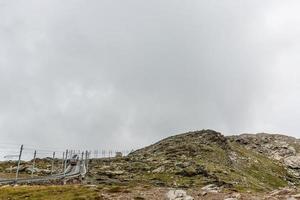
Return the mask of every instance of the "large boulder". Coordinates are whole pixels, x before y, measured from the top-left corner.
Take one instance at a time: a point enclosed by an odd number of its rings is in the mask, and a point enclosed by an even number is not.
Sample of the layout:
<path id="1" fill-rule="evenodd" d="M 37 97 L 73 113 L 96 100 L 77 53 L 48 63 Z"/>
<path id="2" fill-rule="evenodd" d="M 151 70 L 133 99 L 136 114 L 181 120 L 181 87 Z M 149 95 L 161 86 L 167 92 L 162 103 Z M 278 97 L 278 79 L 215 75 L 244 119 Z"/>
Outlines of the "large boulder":
<path id="1" fill-rule="evenodd" d="M 4 171 L 8 173 L 11 172 L 15 173 L 17 170 L 17 166 L 15 166 L 13 167 L 4 169 L 6 170 Z M 19 167 L 19 172 L 24 172 L 28 167 L 29 166 L 21 165 Z"/>
<path id="2" fill-rule="evenodd" d="M 294 169 L 300 169 L 300 156 L 291 156 L 284 159 L 284 164 L 288 167 Z"/>

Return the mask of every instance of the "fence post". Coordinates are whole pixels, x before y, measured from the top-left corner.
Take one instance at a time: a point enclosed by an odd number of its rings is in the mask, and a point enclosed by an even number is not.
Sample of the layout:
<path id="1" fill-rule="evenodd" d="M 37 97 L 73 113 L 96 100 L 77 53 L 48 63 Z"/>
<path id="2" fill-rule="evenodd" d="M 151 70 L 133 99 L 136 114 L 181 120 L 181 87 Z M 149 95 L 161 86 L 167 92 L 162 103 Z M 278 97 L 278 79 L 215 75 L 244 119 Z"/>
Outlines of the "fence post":
<path id="1" fill-rule="evenodd" d="M 17 183 L 19 173 L 19 169 L 21 160 L 21 158 L 23 150 L 23 143 L 20 148 L 20 152 L 19 155 L 17 168 L 16 173 L 16 177 L 15 182 Z"/>
<path id="2" fill-rule="evenodd" d="M 89 160 L 91 153 L 91 151 L 90 151 L 88 152 L 87 153 L 87 162 L 86 169 L 88 172 L 89 164 Z"/>
<path id="3" fill-rule="evenodd" d="M 62 163 L 62 173 L 64 169 L 64 162 L 65 156 L 65 152 L 63 152 Z"/>
<path id="4" fill-rule="evenodd" d="M 53 154 L 51 166 L 51 176 L 53 174 L 54 162 L 55 156 L 55 152 L 53 152 Z"/>
<path id="5" fill-rule="evenodd" d="M 31 177 L 33 178 L 34 171 L 36 158 L 36 149 L 34 152 L 33 162 L 32 166 Z"/>
<path id="6" fill-rule="evenodd" d="M 66 172 L 66 168 L 68 157 L 68 150 L 66 150 L 65 158 L 64 167 L 64 177 Z"/>
<path id="7" fill-rule="evenodd" d="M 87 161 L 88 151 L 86 149 L 85 154 L 85 167 L 87 170 Z"/>

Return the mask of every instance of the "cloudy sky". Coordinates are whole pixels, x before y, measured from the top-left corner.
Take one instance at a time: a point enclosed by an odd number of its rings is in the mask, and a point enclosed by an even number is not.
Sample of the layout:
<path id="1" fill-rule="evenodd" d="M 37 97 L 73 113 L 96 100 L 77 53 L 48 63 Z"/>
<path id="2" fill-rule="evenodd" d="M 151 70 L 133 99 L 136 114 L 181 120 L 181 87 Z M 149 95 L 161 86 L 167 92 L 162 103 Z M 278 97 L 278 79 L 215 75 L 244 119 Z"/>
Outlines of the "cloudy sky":
<path id="1" fill-rule="evenodd" d="M 0 142 L 29 143 L 35 146 L 89 148 L 134 148 L 149 144 L 164 137 L 185 131 L 209 128 L 228 134 L 235 134 L 245 132 L 263 132 L 283 133 L 300 137 L 300 32 L 300 1 L 252 0 L 245 1 L 229 0 L 167 0 L 163 1 L 127 0 L 42 0 L 0 0 Z"/>

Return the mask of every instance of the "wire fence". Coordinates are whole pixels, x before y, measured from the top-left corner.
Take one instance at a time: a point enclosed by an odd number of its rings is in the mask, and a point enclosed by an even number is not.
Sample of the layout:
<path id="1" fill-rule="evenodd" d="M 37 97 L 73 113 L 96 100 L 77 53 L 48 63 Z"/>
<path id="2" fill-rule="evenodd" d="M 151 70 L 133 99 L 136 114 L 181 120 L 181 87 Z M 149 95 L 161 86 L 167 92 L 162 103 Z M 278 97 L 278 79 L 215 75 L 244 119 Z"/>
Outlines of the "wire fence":
<path id="1" fill-rule="evenodd" d="M 29 161 L 33 159 L 34 157 L 34 152 L 36 152 L 36 158 L 41 158 L 39 159 L 48 158 L 52 158 L 53 156 L 54 151 L 55 153 L 55 158 L 58 159 L 64 159 L 64 154 L 66 154 L 66 150 L 59 149 L 41 148 L 34 148 L 34 146 L 28 145 L 29 146 L 25 145 L 24 146 L 22 151 L 21 160 L 25 161 Z M 8 143 L 0 143 L 0 161 L 15 161 L 19 159 L 20 149 L 21 145 Z M 88 151 L 89 153 L 89 157 L 93 159 L 104 158 L 110 158 L 118 156 L 126 156 L 133 151 L 135 150 L 131 149 L 129 150 L 119 149 L 95 149 L 93 150 L 87 150 Z M 76 150 L 72 149 L 68 149 L 69 153 L 69 157 L 71 155 L 79 154 L 80 156 L 81 152 L 85 152 L 86 150 Z"/>
<path id="2" fill-rule="evenodd" d="M 16 181 L 19 176 L 19 172 L 24 169 L 27 174 L 31 174 L 31 178 L 40 171 L 46 172 L 43 174 L 47 175 L 57 173 L 66 173 L 66 167 L 68 162 L 72 163 L 72 160 L 77 159 L 76 163 L 80 158 L 80 162 L 84 162 L 88 169 L 88 159 L 99 159 L 104 158 L 121 157 L 126 156 L 134 150 L 106 150 L 102 149 L 90 150 L 80 150 L 68 149 L 64 151 L 60 149 L 39 148 L 35 148 L 29 145 L 29 146 L 6 143 L 0 143 L 0 162 L 8 162 L 10 167 L 5 169 L 5 172 L 9 171 L 10 174 L 16 173 Z M 45 168 L 41 169 L 37 168 L 41 166 L 41 160 Z M 24 161 L 28 161 L 25 164 Z M 27 165 L 25 170 L 25 165 Z"/>

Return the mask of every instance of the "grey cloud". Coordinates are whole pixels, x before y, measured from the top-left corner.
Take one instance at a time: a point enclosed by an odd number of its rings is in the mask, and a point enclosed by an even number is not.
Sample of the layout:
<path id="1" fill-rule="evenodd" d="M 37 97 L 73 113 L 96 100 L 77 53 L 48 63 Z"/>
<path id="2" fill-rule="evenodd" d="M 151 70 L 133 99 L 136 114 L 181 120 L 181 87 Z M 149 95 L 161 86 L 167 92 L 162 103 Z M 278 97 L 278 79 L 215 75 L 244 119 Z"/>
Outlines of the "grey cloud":
<path id="1" fill-rule="evenodd" d="M 282 68 L 288 60 L 293 60 L 286 73 L 287 77 L 297 72 L 297 54 L 288 54 L 296 52 L 299 47 L 299 42 L 293 43 L 289 40 L 297 37 L 281 30 L 294 14 L 288 12 L 290 7 L 299 7 L 298 2 L 284 3 L 277 1 L 250 1 L 246 2 L 226 1 L 113 1 L 3 1 L 0 5 L 0 72 L 0 124 L 1 140 L 29 143 L 39 146 L 70 146 L 78 148 L 134 148 L 145 145 L 172 134 L 195 129 L 211 128 L 228 133 L 264 131 L 286 132 L 297 136 L 297 115 L 292 112 L 300 106 L 295 100 L 300 95 L 292 85 L 297 83 L 297 77 L 291 80 L 282 76 Z M 292 99 L 277 99 L 284 90 L 294 92 Z M 277 13 L 287 17 L 279 24 L 274 20 Z M 287 53 L 281 62 L 276 62 L 277 58 Z M 277 81 L 286 82 L 282 89 Z M 289 32 L 297 28 L 288 25 Z M 277 110 L 272 109 L 278 105 L 283 105 Z M 284 111 L 287 118 L 280 117 Z M 274 26 L 277 32 L 273 36 Z M 292 102 L 292 107 L 286 106 Z"/>

